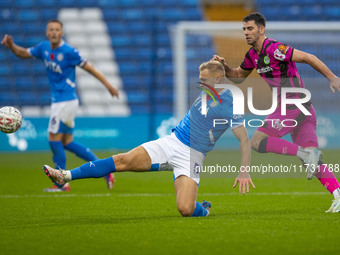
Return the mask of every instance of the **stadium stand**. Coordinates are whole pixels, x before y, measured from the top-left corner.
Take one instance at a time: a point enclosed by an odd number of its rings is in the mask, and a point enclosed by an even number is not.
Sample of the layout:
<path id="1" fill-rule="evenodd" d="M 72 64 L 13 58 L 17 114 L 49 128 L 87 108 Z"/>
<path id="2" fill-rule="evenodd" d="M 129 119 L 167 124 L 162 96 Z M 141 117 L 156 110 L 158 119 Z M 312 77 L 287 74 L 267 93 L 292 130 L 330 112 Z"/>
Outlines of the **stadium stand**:
<path id="1" fill-rule="evenodd" d="M 84 71 L 77 71 L 78 92 L 81 98 L 82 114 L 96 114 L 103 115 L 103 105 L 106 112 L 110 107 L 114 113 L 120 115 L 131 113 L 172 113 L 173 102 L 172 53 L 169 32 L 171 25 L 181 20 L 201 20 L 203 16 L 197 0 L 156 1 L 152 0 L 57 0 L 9 0 L 0 2 L 2 22 L 0 24 L 0 31 L 13 35 L 15 42 L 25 47 L 29 47 L 45 39 L 44 30 L 47 20 L 59 17 L 64 23 L 64 29 L 67 42 L 78 47 L 104 74 L 108 75 L 113 84 L 121 89 L 121 98 L 127 101 L 128 107 L 112 103 L 106 95 L 104 89 L 97 88 L 101 86 L 89 78 Z M 50 102 L 48 95 L 48 84 L 43 64 L 33 60 L 20 60 L 14 56 L 2 46 L 0 52 L 0 77 L 1 103 L 20 106 L 29 106 L 30 112 L 39 113 L 48 112 L 47 106 Z M 37 110 L 38 106 L 42 107 L 41 111 Z"/>
<path id="2" fill-rule="evenodd" d="M 120 88 L 122 95 L 122 105 L 118 106 L 106 97 L 104 89 L 99 89 L 94 93 L 94 89 L 100 87 L 78 70 L 78 86 L 83 114 L 98 113 L 103 115 L 103 105 L 105 110 L 110 109 L 115 113 L 127 114 L 132 113 L 173 113 L 173 66 L 170 31 L 173 24 L 183 20 L 202 20 L 204 16 L 199 0 L 180 0 L 166 1 L 144 0 L 7 0 L 0 2 L 0 31 L 13 35 L 16 42 L 25 47 L 29 47 L 45 39 L 45 23 L 50 19 L 58 17 L 67 23 L 65 27 L 66 39 L 69 43 L 77 46 L 87 54 L 90 61 L 94 62 L 104 73 L 109 75 L 112 83 Z M 49 103 L 47 78 L 45 73 L 43 64 L 33 60 L 20 60 L 14 56 L 4 47 L 0 47 L 0 78 L 1 104 L 24 106 L 46 107 Z M 292 20 L 307 21 L 329 21 L 338 20 L 340 13 L 340 3 L 336 0 L 287 0 L 283 2 L 267 0 L 255 0 L 255 9 L 263 13 L 269 21 L 273 20 L 278 21 Z M 196 60 L 195 52 L 187 50 L 187 57 L 196 61 L 190 63 L 200 64 L 203 55 L 208 60 L 215 51 L 211 37 L 193 35 L 187 37 L 187 44 L 195 43 L 196 47 L 201 47 L 200 58 Z M 339 49 L 331 45 L 324 53 L 328 58 L 329 66 L 339 73 L 336 56 Z M 190 76 L 197 76 L 197 68 L 188 67 Z M 317 49 L 310 49 L 311 53 L 316 53 Z M 39 112 L 48 111 L 44 109 Z"/>

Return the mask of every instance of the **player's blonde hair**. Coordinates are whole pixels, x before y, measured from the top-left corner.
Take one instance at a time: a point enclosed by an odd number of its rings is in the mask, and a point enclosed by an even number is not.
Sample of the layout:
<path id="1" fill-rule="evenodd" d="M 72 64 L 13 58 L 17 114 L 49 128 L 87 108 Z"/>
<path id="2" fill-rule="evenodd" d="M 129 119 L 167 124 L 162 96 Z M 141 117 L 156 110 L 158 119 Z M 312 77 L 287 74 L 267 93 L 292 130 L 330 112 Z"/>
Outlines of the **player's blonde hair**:
<path id="1" fill-rule="evenodd" d="M 225 75 L 225 71 L 224 67 L 220 62 L 216 61 L 208 61 L 203 63 L 199 66 L 199 70 L 200 72 L 206 69 L 210 72 L 214 74 L 219 75 L 222 77 L 226 76 Z"/>

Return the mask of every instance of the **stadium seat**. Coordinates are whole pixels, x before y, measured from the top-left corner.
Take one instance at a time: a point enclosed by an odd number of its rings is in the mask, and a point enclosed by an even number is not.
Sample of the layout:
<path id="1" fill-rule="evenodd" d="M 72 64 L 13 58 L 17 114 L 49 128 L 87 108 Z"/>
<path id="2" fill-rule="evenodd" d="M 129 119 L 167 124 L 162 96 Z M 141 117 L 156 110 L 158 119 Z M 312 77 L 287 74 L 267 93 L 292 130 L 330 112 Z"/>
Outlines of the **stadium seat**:
<path id="1" fill-rule="evenodd" d="M 2 94 L 3 92 L 4 91 L 11 92 L 12 82 L 10 78 L 5 76 L 6 77 L 0 77 L 0 90 Z"/>
<path id="2" fill-rule="evenodd" d="M 1 92 L 0 95 L 0 104 L 1 106 L 12 105 L 17 105 L 16 95 L 15 93 L 7 92 Z"/>
<path id="3" fill-rule="evenodd" d="M 17 77 L 15 80 L 15 85 L 17 92 L 23 92 L 34 91 L 36 86 L 35 85 L 36 83 L 34 79 L 30 77 L 26 76 L 27 77 Z"/>
<path id="4" fill-rule="evenodd" d="M 42 8 L 40 9 L 46 9 L 43 7 L 50 7 L 48 8 L 54 7 L 56 6 L 56 2 L 59 0 L 36 0 L 36 5 L 40 7 Z"/>
<path id="5" fill-rule="evenodd" d="M 17 17 L 18 20 L 26 22 L 27 21 L 34 21 L 39 20 L 40 16 L 39 11 L 34 9 L 30 9 L 32 10 L 26 11 L 27 10 L 19 11 L 18 10 Z"/>
<path id="6" fill-rule="evenodd" d="M 47 20 L 56 19 L 58 14 L 59 13 L 55 10 L 51 9 L 41 9 L 40 11 L 40 15 L 43 21 Z M 45 25 L 45 22 L 44 23 Z"/>
<path id="7" fill-rule="evenodd" d="M 122 14 L 121 14 L 122 19 L 127 20 L 142 20 L 144 18 L 143 11 L 139 9 L 124 9 L 123 11 L 122 9 Z"/>
<path id="8" fill-rule="evenodd" d="M 118 7 L 120 6 L 120 2 L 119 1 L 105 0 L 98 0 L 99 5 L 102 7 L 103 7 L 104 10 L 109 7 Z"/>
<path id="9" fill-rule="evenodd" d="M 19 93 L 18 97 L 18 101 L 17 101 L 20 106 L 29 105 L 39 105 L 40 100 L 39 102 L 37 95 L 35 93 L 29 92 L 25 92 L 23 93 Z"/>
<path id="10" fill-rule="evenodd" d="M 25 8 L 34 7 L 36 4 L 35 0 L 16 0 L 16 6 L 19 8 Z"/>

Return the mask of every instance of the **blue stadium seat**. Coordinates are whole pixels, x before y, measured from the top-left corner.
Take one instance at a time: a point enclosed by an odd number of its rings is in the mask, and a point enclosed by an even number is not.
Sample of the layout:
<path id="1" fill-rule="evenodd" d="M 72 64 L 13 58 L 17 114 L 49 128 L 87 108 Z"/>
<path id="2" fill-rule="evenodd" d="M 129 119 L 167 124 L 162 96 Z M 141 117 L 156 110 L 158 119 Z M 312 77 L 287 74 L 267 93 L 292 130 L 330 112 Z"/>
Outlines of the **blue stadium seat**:
<path id="1" fill-rule="evenodd" d="M 115 35 L 123 34 L 127 32 L 127 23 L 123 22 L 112 22 L 112 21 L 107 23 L 109 33 L 110 32 L 115 38 Z"/>
<path id="2" fill-rule="evenodd" d="M 40 93 L 39 98 L 39 104 L 42 105 L 47 106 L 45 105 L 50 105 L 51 103 L 51 96 L 49 92 L 42 92 L 44 93 Z"/>
<path id="3" fill-rule="evenodd" d="M 13 35 L 14 35 L 21 32 L 21 27 L 19 23 L 17 22 L 1 22 L 1 25 L 3 33 L 7 33 Z"/>
<path id="4" fill-rule="evenodd" d="M 20 106 L 27 105 L 31 106 L 35 105 L 39 105 L 40 104 L 40 100 L 38 100 L 38 96 L 34 93 L 30 92 L 25 92 L 23 93 L 19 93 L 18 97 L 17 98 L 18 101 L 17 101 Z"/>
<path id="5" fill-rule="evenodd" d="M 13 21 L 11 22 L 15 21 L 16 15 L 16 11 L 12 9 L 1 9 L 6 7 L 0 7 L 0 10 L 2 10 L 0 13 L 0 17 L 2 18 L 2 22 L 5 21 Z"/>
<path id="6" fill-rule="evenodd" d="M 108 7 L 119 7 L 120 5 L 119 1 L 107 0 L 98 0 L 99 6 L 103 7 L 103 9 L 107 8 Z"/>
<path id="7" fill-rule="evenodd" d="M 10 73 L 10 69 L 8 65 L 0 65 L 0 76 L 4 76 L 9 74 Z"/>
<path id="8" fill-rule="evenodd" d="M 34 91 L 36 82 L 35 81 L 33 78 L 25 76 L 20 76 L 15 79 L 15 87 L 18 92 L 19 92 L 26 91 L 24 92 L 30 91 Z"/>
<path id="9" fill-rule="evenodd" d="M 18 11 L 17 15 L 17 19 L 21 21 L 35 21 L 40 19 L 39 11 L 32 9 L 28 10 Z"/>
<path id="10" fill-rule="evenodd" d="M 153 27 L 151 22 L 147 22 L 133 21 L 135 22 L 127 23 L 127 28 L 126 26 L 127 31 L 131 32 L 146 33 L 150 33 L 151 30 L 152 32 Z"/>
<path id="11" fill-rule="evenodd" d="M 36 78 L 36 82 L 35 85 L 38 89 L 40 91 L 50 91 L 49 83 L 48 80 L 47 75 L 43 75 L 45 76 L 39 76 Z"/>
<path id="12" fill-rule="evenodd" d="M 42 7 L 54 7 L 56 6 L 56 2 L 59 0 L 36 0 L 37 2 L 37 6 Z"/>
<path id="13" fill-rule="evenodd" d="M 3 49 L 1 49 L 0 52 L 0 62 L 5 61 L 7 57 L 7 50 Z"/>
<path id="14" fill-rule="evenodd" d="M 59 6 L 61 8 L 70 7 L 77 6 L 77 4 L 76 0 L 59 0 L 56 2 L 57 6 Z"/>
<path id="15" fill-rule="evenodd" d="M 148 102 L 148 93 L 150 92 L 146 91 L 148 92 L 137 91 L 139 92 L 131 92 L 127 94 L 128 102 L 131 103 L 144 103 Z"/>
<path id="16" fill-rule="evenodd" d="M 16 0 L 16 6 L 20 8 L 25 8 L 34 7 L 36 5 L 36 1 L 34 0 Z"/>
<path id="17" fill-rule="evenodd" d="M 123 11 L 122 9 L 121 15 L 122 19 L 127 20 L 142 20 L 144 16 L 143 13 L 143 11 L 139 9 L 124 9 Z"/>
<path id="18" fill-rule="evenodd" d="M 152 56 L 152 51 L 150 47 L 146 47 L 144 48 L 136 49 L 135 52 L 134 56 L 144 61 L 145 60 L 151 60 Z"/>
<path id="19" fill-rule="evenodd" d="M 0 1 L 0 7 L 1 9 L 5 8 L 9 8 L 13 7 L 14 3 L 14 0 L 7 0 L 5 1 Z"/>
<path id="20" fill-rule="evenodd" d="M 138 67 L 139 66 L 132 62 L 126 62 L 128 63 L 124 62 L 126 63 L 120 63 L 119 68 L 120 66 L 120 72 L 122 75 L 127 74 L 132 75 L 137 73 L 138 71 L 139 73 Z"/>
<path id="21" fill-rule="evenodd" d="M 139 35 L 135 35 L 132 37 L 132 41 L 134 45 L 141 46 L 147 46 L 151 44 L 152 43 L 152 39 L 150 34 L 137 34 Z"/>
<path id="22" fill-rule="evenodd" d="M 12 72 L 15 74 L 19 74 L 23 76 L 27 75 L 27 74 L 31 73 L 31 65 L 29 65 L 28 61 L 22 61 L 14 65 L 12 65 Z"/>
<path id="23" fill-rule="evenodd" d="M 95 7 L 93 6 L 97 7 L 98 3 L 98 1 L 96 0 L 81 0 L 81 6 L 84 7 Z M 79 3 L 78 4 L 79 6 Z"/>
<path id="24" fill-rule="evenodd" d="M 37 33 L 45 35 L 46 24 L 41 24 L 40 22 L 34 21 L 36 22 L 26 22 L 21 25 L 21 30 L 30 35 L 33 33 L 35 34 Z"/>
<path id="25" fill-rule="evenodd" d="M 48 39 L 44 36 L 31 36 L 29 38 L 28 36 L 27 42 L 27 46 L 28 44 L 30 48 L 31 47 L 43 41 L 47 40 Z"/>
<path id="26" fill-rule="evenodd" d="M 9 91 L 7 92 L 11 91 L 12 87 L 12 82 L 10 78 L 5 76 L 6 77 L 0 77 L 0 90 L 2 94 L 3 92 L 1 91 Z"/>
<path id="27" fill-rule="evenodd" d="M 46 73 L 46 69 L 44 64 L 42 63 L 35 63 L 32 68 L 32 71 L 35 76 L 41 76 L 39 75 L 47 76 L 45 75 Z"/>
<path id="28" fill-rule="evenodd" d="M 115 57 L 118 61 L 119 63 L 119 60 L 123 60 L 130 59 L 132 60 L 134 57 L 133 50 L 132 50 L 128 47 L 126 48 L 118 48 L 114 49 L 115 51 Z"/>
<path id="29" fill-rule="evenodd" d="M 57 10 L 49 9 L 41 9 L 40 11 L 40 15 L 42 19 L 48 21 L 46 20 L 56 19 L 58 15 L 58 14 Z M 44 21 L 44 26 L 46 25 Z"/>
<path id="30" fill-rule="evenodd" d="M 16 99 L 16 95 L 15 93 L 7 92 L 3 92 L 1 93 L 0 94 L 0 103 L 2 106 L 9 105 L 16 105 L 17 103 Z"/>
<path id="31" fill-rule="evenodd" d="M 130 37 L 128 36 L 116 36 L 114 35 L 111 39 L 113 46 L 116 47 L 123 46 L 132 45 L 133 42 L 132 42 Z"/>

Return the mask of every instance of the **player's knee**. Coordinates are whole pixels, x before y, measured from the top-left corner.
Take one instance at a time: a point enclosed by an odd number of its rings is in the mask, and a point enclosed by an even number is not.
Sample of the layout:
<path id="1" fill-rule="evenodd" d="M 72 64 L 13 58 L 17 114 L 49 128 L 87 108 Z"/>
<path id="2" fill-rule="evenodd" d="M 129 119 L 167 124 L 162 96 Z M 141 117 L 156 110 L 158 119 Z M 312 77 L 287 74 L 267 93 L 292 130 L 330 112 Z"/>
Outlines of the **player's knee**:
<path id="1" fill-rule="evenodd" d="M 122 153 L 120 154 L 114 155 L 113 158 L 115 165 L 116 171 L 125 171 L 129 170 L 128 167 L 128 162 L 126 158 L 126 153 Z"/>
<path id="2" fill-rule="evenodd" d="M 258 151 L 259 146 L 260 142 L 260 140 L 255 138 L 254 136 L 251 140 L 251 148 L 256 151 Z"/>
<path id="3" fill-rule="evenodd" d="M 183 202 L 182 204 L 178 204 L 177 207 L 178 210 L 183 217 L 188 217 L 192 216 L 193 213 L 195 209 L 193 206 L 188 203 L 184 204 Z"/>

